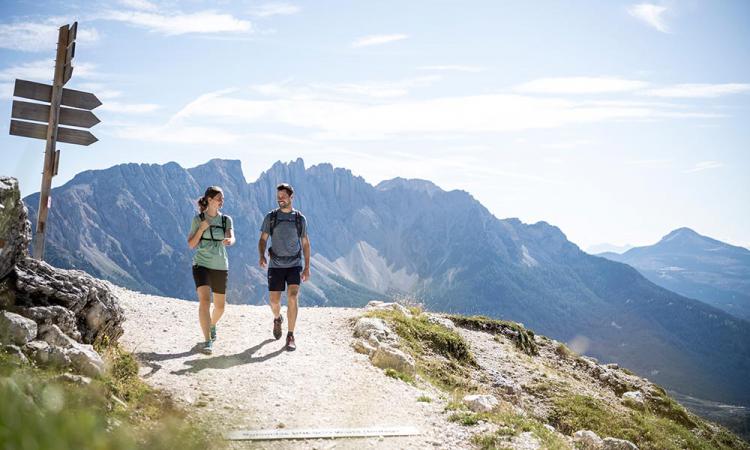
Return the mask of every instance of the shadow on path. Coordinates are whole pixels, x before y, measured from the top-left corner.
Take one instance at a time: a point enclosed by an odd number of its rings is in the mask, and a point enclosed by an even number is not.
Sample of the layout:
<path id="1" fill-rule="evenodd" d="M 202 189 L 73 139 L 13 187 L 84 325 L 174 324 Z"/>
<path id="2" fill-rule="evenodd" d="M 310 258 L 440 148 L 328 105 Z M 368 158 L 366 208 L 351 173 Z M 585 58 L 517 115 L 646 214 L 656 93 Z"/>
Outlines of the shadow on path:
<path id="1" fill-rule="evenodd" d="M 272 342 L 277 342 L 273 339 L 268 339 L 238 354 L 217 356 L 212 358 L 202 359 L 195 359 L 186 361 L 185 364 L 192 367 L 170 372 L 176 375 L 184 375 L 190 373 L 196 373 L 202 370 L 210 368 L 217 369 L 226 369 L 232 367 L 246 364 L 263 362 L 277 356 L 286 351 L 284 347 L 266 355 L 258 357 L 251 356 L 265 345 Z"/>
<path id="2" fill-rule="evenodd" d="M 151 371 L 141 376 L 144 378 L 148 378 L 152 376 L 163 367 L 157 362 L 186 357 L 194 354 L 198 354 L 203 344 L 199 342 L 194 345 L 190 350 L 179 353 L 167 353 L 145 352 L 139 352 L 134 355 L 141 363 L 144 366 L 149 367 Z"/>

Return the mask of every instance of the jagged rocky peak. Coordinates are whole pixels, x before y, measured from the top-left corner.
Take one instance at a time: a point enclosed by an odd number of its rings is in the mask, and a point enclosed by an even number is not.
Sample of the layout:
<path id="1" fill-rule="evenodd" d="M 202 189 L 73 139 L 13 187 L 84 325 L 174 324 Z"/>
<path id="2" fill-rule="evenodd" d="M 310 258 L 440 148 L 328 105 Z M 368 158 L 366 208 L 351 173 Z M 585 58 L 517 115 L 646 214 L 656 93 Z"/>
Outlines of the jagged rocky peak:
<path id="1" fill-rule="evenodd" d="M 240 160 L 232 160 L 215 158 L 210 160 L 206 163 L 187 170 L 192 174 L 200 176 L 201 175 L 210 175 L 210 177 L 218 179 L 233 180 L 239 183 L 246 184 L 246 182 L 242 168 L 242 164 Z"/>
<path id="2" fill-rule="evenodd" d="M 397 177 L 390 180 L 385 180 L 379 183 L 376 187 L 377 190 L 385 191 L 397 188 L 401 188 L 410 189 L 426 193 L 429 195 L 433 195 L 437 193 L 444 192 L 443 190 L 433 183 L 427 180 L 417 179 L 408 179 Z"/>

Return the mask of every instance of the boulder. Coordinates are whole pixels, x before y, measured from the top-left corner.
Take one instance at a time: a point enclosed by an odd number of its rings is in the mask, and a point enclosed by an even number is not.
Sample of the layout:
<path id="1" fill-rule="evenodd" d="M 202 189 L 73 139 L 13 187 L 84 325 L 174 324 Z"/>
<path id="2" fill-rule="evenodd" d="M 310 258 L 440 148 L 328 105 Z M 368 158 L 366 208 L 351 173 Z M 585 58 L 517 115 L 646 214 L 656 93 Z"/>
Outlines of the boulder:
<path id="1" fill-rule="evenodd" d="M 609 437 L 603 439 L 603 450 L 638 450 L 637 446 L 631 442 L 626 440 Z"/>
<path id="2" fill-rule="evenodd" d="M 580 430 L 573 434 L 573 440 L 577 448 L 581 450 L 601 450 L 603 447 L 603 441 L 597 434 L 592 431 L 588 430 Z"/>
<path id="3" fill-rule="evenodd" d="M 440 325 L 452 331 L 458 330 L 453 321 L 447 318 L 438 316 L 437 315 L 429 314 L 427 317 L 428 322 Z"/>
<path id="4" fill-rule="evenodd" d="M 390 368 L 412 376 L 416 374 L 416 368 L 414 359 L 402 351 L 391 347 L 387 345 L 382 345 L 372 353 L 371 358 L 372 364 L 379 368 L 386 369 Z"/>
<path id="5" fill-rule="evenodd" d="M 494 396 L 490 395 L 468 395 L 463 398 L 463 402 L 473 411 L 478 412 L 490 412 L 493 408 L 499 404 L 499 402 Z"/>
<path id="6" fill-rule="evenodd" d="M 34 321 L 17 314 L 7 311 L 0 311 L 0 343 L 11 344 L 22 346 L 26 344 L 37 336 L 37 325 Z"/>
<path id="7" fill-rule="evenodd" d="M 20 307 L 15 308 L 15 312 L 23 316 L 33 320 L 38 324 L 40 328 L 46 325 L 55 325 L 66 335 L 79 342 L 81 341 L 81 335 L 77 328 L 76 319 L 74 314 L 70 310 L 58 305 L 50 306 Z"/>
<path id="8" fill-rule="evenodd" d="M 29 361 L 25 354 L 21 350 L 18 346 L 14 345 L 5 345 L 3 348 L 4 351 L 16 359 L 18 363 L 23 364 L 28 364 Z"/>
<path id="9" fill-rule="evenodd" d="M 77 343 L 72 347 L 65 350 L 71 362 L 74 369 L 81 374 L 90 377 L 99 377 L 105 373 L 105 365 L 99 354 L 95 351 L 91 345 Z"/>
<path id="10" fill-rule="evenodd" d="M 391 310 L 396 311 L 401 313 L 407 317 L 413 317 L 412 313 L 405 307 L 397 303 L 393 302 L 374 301 L 370 301 L 365 308 L 370 310 L 374 309 Z"/>
<path id="11" fill-rule="evenodd" d="M 28 220 L 27 210 L 21 199 L 20 190 L 16 179 L 0 175 L 0 280 L 4 279 L 14 267 L 18 260 L 25 258 L 28 254 L 28 247 L 31 237 L 31 226 Z"/>
<path id="12" fill-rule="evenodd" d="M 352 347 L 359 353 L 369 355 L 376 351 L 376 347 L 371 346 L 367 341 L 361 339 L 357 339 L 352 343 Z"/>
<path id="13" fill-rule="evenodd" d="M 354 332 L 354 336 L 364 338 L 369 340 L 372 336 L 378 341 L 386 341 L 393 333 L 384 320 L 377 318 L 361 317 L 363 318 L 358 319 L 355 325 Z"/>
<path id="14" fill-rule="evenodd" d="M 644 397 L 642 392 L 638 391 L 630 391 L 622 394 L 622 399 L 625 400 L 630 400 L 640 405 L 644 405 Z"/>

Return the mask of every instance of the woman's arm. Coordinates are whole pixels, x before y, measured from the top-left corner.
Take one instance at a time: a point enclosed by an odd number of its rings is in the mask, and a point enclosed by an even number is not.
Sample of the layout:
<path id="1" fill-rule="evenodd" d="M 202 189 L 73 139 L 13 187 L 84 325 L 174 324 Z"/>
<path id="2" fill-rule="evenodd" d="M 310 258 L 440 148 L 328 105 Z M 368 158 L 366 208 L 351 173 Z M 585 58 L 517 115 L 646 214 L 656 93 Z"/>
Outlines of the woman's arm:
<path id="1" fill-rule="evenodd" d="M 200 222 L 198 229 L 191 235 L 189 235 L 187 240 L 189 248 L 192 249 L 196 248 L 200 242 L 202 236 L 204 231 L 209 227 L 208 221 L 205 220 Z"/>

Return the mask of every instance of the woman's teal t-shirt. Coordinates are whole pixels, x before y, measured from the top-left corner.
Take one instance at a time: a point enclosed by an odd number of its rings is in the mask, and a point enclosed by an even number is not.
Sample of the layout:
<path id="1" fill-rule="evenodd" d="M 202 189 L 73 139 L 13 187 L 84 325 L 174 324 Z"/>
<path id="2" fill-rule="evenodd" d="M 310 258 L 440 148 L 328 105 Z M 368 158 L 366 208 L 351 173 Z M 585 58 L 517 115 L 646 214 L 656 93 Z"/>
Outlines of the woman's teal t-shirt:
<path id="1" fill-rule="evenodd" d="M 226 248 L 223 244 L 222 240 L 226 237 L 222 227 L 222 214 L 211 217 L 206 214 L 206 218 L 211 226 L 203 232 L 203 237 L 197 246 L 197 250 L 193 257 L 193 264 L 215 270 L 228 270 L 228 258 Z M 190 233 L 191 237 L 196 232 L 199 227 L 201 220 L 199 215 L 195 215 L 192 221 Z M 230 216 L 226 216 L 226 230 L 233 229 L 233 223 Z M 213 234 L 214 241 L 210 240 Z"/>

